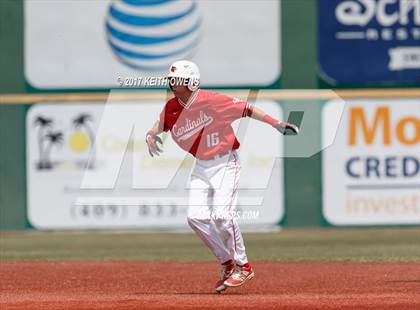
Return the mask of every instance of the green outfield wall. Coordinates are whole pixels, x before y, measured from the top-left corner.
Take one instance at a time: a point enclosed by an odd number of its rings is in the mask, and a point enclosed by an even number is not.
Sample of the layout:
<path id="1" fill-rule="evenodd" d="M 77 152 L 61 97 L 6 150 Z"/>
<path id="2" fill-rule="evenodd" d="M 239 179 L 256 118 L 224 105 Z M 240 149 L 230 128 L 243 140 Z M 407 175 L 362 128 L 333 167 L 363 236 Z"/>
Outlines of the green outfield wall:
<path id="1" fill-rule="evenodd" d="M 317 71 L 317 24 L 316 1 L 306 0 L 282 0 L 281 13 L 281 55 L 282 70 L 280 80 L 281 89 L 308 89 L 327 88 L 326 84 L 319 79 Z M 27 201 L 25 162 L 25 119 L 29 105 L 0 105 L 0 230 L 18 230 L 31 228 L 26 218 L 26 199 Z M 285 215 L 280 224 L 287 227 L 316 227 L 329 225 L 322 215 L 322 153 L 320 152 L 308 158 L 285 158 L 284 163 Z M 24 73 L 23 40 L 23 2 L 19 0 L 2 0 L 0 4 L 0 93 L 13 93 L 36 92 L 25 83 Z M 306 104 L 313 105 L 311 112 L 304 115 L 305 126 L 310 126 L 313 130 L 312 142 L 321 145 L 321 116 L 323 104 L 319 102 L 311 102 L 281 101 L 285 116 Z M 295 147 L 293 139 L 285 139 L 285 150 Z"/>
<path id="2" fill-rule="evenodd" d="M 0 229 L 24 229 L 26 226 L 26 211 L 25 152 L 25 106 L 16 106 L 0 105 L 0 201 Z M 23 71 L 23 7 L 21 1 L 8 1 L 0 1 L 0 66 L 1 70 L 0 79 L 0 93 L 20 93 L 25 91 L 25 85 Z"/>

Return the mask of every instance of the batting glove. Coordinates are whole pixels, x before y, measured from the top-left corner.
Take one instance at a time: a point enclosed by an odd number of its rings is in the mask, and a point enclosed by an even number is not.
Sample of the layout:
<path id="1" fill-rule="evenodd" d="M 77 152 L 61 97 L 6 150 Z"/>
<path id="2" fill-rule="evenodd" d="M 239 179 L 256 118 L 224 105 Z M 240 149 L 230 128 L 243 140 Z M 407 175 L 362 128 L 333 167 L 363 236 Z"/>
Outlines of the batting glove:
<path id="1" fill-rule="evenodd" d="M 296 125 L 286 122 L 279 122 L 276 124 L 272 126 L 278 130 L 278 131 L 284 135 L 296 135 L 299 133 L 299 129 Z"/>
<path id="2" fill-rule="evenodd" d="M 163 152 L 159 147 L 157 143 L 159 143 L 162 145 L 163 143 L 160 137 L 156 135 L 151 131 L 149 131 L 146 135 L 146 142 L 148 146 L 148 150 L 151 157 L 154 157 L 154 154 L 158 156 Z"/>

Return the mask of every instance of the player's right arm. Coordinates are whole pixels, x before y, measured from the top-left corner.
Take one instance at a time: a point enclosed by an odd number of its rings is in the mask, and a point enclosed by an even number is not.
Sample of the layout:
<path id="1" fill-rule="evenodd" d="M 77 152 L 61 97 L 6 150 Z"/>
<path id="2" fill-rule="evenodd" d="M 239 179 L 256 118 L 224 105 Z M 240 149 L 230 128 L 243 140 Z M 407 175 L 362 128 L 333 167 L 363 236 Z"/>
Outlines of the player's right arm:
<path id="1" fill-rule="evenodd" d="M 155 155 L 159 156 L 162 151 L 158 145 L 159 142 L 162 146 L 162 140 L 158 135 L 171 129 L 173 125 L 174 119 L 170 119 L 169 115 L 171 115 L 170 111 L 171 111 L 170 105 L 173 100 L 174 99 L 170 99 L 165 105 L 160 113 L 159 118 L 154 124 L 150 130 L 146 134 L 146 142 L 148 146 L 149 153 L 152 157 Z"/>
<path id="2" fill-rule="evenodd" d="M 162 127 L 160 124 L 160 120 L 157 120 L 154 124 L 152 128 L 147 132 L 146 137 L 146 142 L 148 146 L 149 153 L 153 158 L 153 154 L 159 156 L 162 151 L 159 147 L 157 143 L 163 144 L 162 143 L 162 141 L 158 135 L 163 132 Z"/>

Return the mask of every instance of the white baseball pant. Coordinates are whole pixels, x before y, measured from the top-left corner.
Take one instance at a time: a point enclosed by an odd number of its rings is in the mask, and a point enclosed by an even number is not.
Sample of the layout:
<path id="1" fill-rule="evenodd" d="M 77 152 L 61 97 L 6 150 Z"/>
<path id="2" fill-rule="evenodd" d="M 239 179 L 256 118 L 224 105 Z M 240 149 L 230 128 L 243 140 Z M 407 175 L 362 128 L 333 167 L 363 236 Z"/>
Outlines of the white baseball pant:
<path id="1" fill-rule="evenodd" d="M 241 168 L 237 152 L 233 151 L 226 155 L 210 160 L 197 160 L 190 179 L 190 191 L 188 213 L 188 222 L 190 226 L 209 248 L 218 259 L 221 264 L 232 259 L 238 264 L 242 265 L 248 262 L 245 249 L 244 241 L 235 217 L 235 209 L 237 202 L 237 188 Z"/>

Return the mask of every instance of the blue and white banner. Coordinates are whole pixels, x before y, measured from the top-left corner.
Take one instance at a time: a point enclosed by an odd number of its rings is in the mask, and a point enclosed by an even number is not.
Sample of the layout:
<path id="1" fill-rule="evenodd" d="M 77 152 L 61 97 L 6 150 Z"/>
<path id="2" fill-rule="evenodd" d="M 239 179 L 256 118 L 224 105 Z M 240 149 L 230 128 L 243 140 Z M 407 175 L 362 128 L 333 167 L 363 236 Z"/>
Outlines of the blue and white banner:
<path id="1" fill-rule="evenodd" d="M 420 81 L 420 0 L 318 0 L 318 59 L 321 77 L 332 85 L 353 83 L 360 84 L 412 84 Z"/>
<path id="2" fill-rule="evenodd" d="M 240 1 L 236 0 L 216 1 L 181 0 L 126 0 L 74 1 L 26 0 L 25 5 L 25 78 L 33 87 L 44 89 L 112 88 L 121 86 L 120 81 L 129 78 L 136 80 L 147 77 L 157 77 L 165 75 L 171 63 L 181 59 L 187 59 L 196 62 L 201 70 L 202 84 L 206 86 L 267 86 L 276 82 L 280 75 L 280 1 Z"/>

